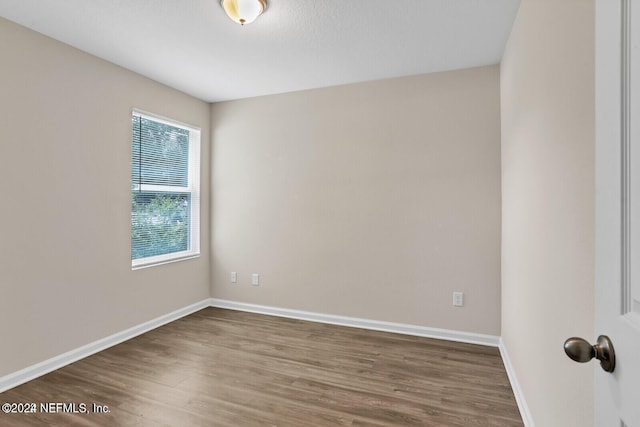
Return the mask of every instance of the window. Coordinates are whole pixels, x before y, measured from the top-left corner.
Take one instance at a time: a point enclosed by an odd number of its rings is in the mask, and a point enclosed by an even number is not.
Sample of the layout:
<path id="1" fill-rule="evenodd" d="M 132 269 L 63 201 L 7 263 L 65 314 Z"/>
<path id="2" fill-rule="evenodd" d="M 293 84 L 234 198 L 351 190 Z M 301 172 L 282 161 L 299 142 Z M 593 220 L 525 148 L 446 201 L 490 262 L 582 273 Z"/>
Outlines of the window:
<path id="1" fill-rule="evenodd" d="M 199 182 L 200 130 L 161 118 L 133 110 L 132 119 L 132 142 L 131 249 L 132 269 L 198 256 L 199 252 Z"/>

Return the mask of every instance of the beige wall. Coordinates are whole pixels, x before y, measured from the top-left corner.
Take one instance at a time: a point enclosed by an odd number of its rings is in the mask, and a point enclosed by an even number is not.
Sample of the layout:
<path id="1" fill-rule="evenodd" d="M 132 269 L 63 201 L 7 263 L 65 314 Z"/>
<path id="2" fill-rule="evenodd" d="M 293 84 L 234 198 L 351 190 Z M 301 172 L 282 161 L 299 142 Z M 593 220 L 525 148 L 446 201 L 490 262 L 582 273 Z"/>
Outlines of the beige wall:
<path id="1" fill-rule="evenodd" d="M 488 67 L 351 85 L 214 104 L 212 108 L 213 156 L 212 189 L 212 297 L 249 303 L 495 335 L 500 334 L 500 183 L 499 66 Z M 466 293 L 465 308 L 452 308 L 452 292 L 458 290 Z M 250 286 L 250 274 L 261 274 L 260 287 Z M 238 271 L 238 284 L 230 284 L 229 272 Z"/>
<path id="2" fill-rule="evenodd" d="M 594 283 L 594 2 L 590 0 L 524 0 L 522 4 L 501 65 L 503 226 L 502 231 L 502 336 L 536 426 L 593 426 L 593 364 L 574 364 L 563 353 L 563 341 L 570 336 L 593 337 Z"/>
<path id="3" fill-rule="evenodd" d="M 210 118 L 209 105 L 0 18 L 0 180 L 2 236 L 0 240 L 0 376 L 10 373 L 209 297 L 209 124 Z M 202 256 L 198 259 L 135 271 L 130 268 L 130 177 L 131 111 L 135 107 L 202 127 L 203 168 L 202 191 Z"/>

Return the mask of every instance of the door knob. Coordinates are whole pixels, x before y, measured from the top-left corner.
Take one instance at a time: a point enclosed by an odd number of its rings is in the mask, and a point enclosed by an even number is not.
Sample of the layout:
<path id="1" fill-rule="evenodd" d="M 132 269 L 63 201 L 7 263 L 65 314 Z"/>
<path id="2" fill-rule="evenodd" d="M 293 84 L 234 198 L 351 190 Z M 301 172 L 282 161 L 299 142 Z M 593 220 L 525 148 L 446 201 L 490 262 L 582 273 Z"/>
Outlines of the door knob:
<path id="1" fill-rule="evenodd" d="M 600 335 L 596 344 L 592 345 L 587 341 L 581 338 L 575 337 L 570 338 L 565 341 L 564 346 L 565 353 L 573 360 L 582 363 L 587 362 L 594 358 L 600 360 L 601 367 L 607 372 L 612 373 L 615 368 L 615 352 L 612 343 L 608 336 Z"/>

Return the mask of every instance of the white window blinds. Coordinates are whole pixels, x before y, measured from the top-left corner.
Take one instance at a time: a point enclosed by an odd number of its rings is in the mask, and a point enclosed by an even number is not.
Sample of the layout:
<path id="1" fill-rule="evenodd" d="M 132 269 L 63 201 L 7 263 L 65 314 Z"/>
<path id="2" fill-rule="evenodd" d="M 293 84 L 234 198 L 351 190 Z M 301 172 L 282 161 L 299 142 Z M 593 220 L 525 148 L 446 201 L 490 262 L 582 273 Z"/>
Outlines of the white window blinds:
<path id="1" fill-rule="evenodd" d="M 199 255 L 199 166 L 200 134 L 199 130 L 175 122 L 134 111 L 132 118 L 132 152 L 131 175 L 132 187 L 131 241 L 132 267 L 140 267 Z"/>

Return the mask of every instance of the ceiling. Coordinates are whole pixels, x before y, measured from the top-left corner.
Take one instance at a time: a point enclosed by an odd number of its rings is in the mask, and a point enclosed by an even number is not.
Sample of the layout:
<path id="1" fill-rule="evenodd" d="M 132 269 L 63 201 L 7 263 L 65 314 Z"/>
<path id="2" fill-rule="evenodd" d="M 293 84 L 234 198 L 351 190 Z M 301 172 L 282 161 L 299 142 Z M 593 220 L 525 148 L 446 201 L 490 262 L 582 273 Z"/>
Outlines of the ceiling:
<path id="1" fill-rule="evenodd" d="M 268 0 L 268 9 L 253 23 L 242 28 L 226 16 L 218 0 L 0 0 L 0 16 L 206 101 L 213 102 L 351 83 L 493 64 L 499 63 L 521 0 Z"/>

